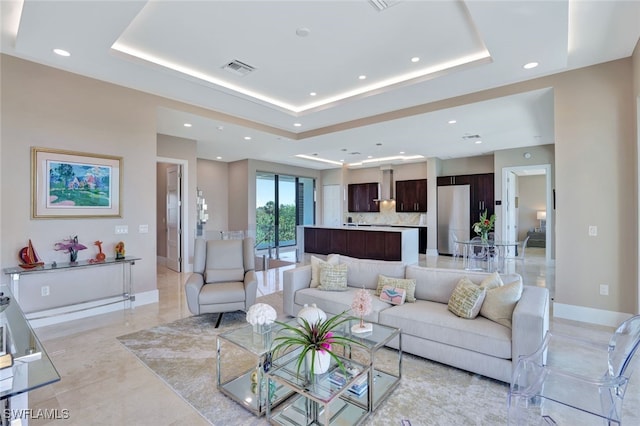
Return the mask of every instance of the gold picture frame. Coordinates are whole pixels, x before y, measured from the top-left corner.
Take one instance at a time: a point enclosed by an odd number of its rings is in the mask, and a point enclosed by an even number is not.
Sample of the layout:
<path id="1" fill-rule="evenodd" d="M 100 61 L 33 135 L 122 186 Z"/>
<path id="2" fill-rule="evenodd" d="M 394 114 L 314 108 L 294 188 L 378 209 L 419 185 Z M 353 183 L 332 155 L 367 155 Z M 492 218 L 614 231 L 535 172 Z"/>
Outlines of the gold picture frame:
<path id="1" fill-rule="evenodd" d="M 31 171 L 32 219 L 99 218 L 113 218 L 122 217 L 123 157 L 36 147 L 31 147 Z"/>

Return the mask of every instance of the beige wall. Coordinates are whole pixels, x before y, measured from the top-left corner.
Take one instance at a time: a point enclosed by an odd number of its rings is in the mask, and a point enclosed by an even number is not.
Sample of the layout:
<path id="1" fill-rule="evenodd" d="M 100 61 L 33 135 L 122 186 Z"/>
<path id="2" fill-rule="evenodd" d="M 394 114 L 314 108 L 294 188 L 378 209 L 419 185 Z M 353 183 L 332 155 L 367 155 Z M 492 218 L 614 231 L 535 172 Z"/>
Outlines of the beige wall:
<path id="1" fill-rule="evenodd" d="M 441 168 L 439 176 L 452 176 L 470 174 L 494 173 L 494 155 L 485 155 L 487 156 L 482 156 L 458 158 L 443 160 L 441 162 Z"/>
<path id="2" fill-rule="evenodd" d="M 115 244 L 122 239 L 126 245 L 126 254 L 143 258 L 133 268 L 136 292 L 156 290 L 156 178 L 156 116 L 152 98 L 135 91 L 3 55 L 1 66 L 2 108 L 1 149 L 2 198 L 6 197 L 11 201 L 2 204 L 0 231 L 2 251 L 0 262 L 2 268 L 17 265 L 17 252 L 31 238 L 40 256 L 47 262 L 68 260 L 68 255 L 54 250 L 54 243 L 74 235 L 89 248 L 78 253 L 80 260 L 94 257 L 97 252 L 91 243 L 101 239 L 106 254 L 113 257 Z M 30 219 L 30 148 L 34 146 L 119 156 L 123 156 L 122 218 L 104 219 Z M 79 291 L 85 291 L 90 282 L 74 278 L 75 272 L 58 272 L 56 285 L 51 287 L 51 296 L 44 302 L 38 288 L 21 288 L 21 297 L 41 307 L 47 307 L 48 302 L 57 303 L 60 294 L 68 296 L 67 301 Z M 128 235 L 115 235 L 115 225 L 128 225 Z M 138 226 L 144 224 L 149 226 L 149 233 L 138 234 Z"/>
<path id="3" fill-rule="evenodd" d="M 197 187 L 202 191 L 207 204 L 209 218 L 204 227 L 204 232 L 213 233 L 228 230 L 228 220 L 229 208 L 228 204 L 229 196 L 229 168 L 227 163 L 216 161 L 201 159 L 197 159 Z"/>
<path id="4" fill-rule="evenodd" d="M 632 95 L 632 65 L 630 60 L 621 60 L 554 76 L 555 105 L 556 143 L 556 261 L 556 301 L 560 303 L 628 313 L 636 312 L 638 284 L 637 269 L 638 255 L 636 243 L 627 236 L 637 234 L 637 217 L 638 193 L 636 183 L 636 152 L 634 138 L 635 105 Z M 588 237 L 589 225 L 598 225 L 598 237 Z M 600 284 L 609 284 L 609 296 L 599 296 Z"/>

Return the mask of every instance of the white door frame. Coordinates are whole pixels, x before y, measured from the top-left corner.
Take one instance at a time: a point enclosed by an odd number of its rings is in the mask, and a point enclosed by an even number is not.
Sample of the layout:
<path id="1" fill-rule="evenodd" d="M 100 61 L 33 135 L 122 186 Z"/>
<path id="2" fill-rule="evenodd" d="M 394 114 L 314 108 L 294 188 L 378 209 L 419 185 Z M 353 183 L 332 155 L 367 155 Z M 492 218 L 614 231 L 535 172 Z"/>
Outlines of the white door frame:
<path id="1" fill-rule="evenodd" d="M 191 215 L 191 204 L 190 195 L 188 190 L 189 186 L 188 181 L 188 160 L 163 157 L 156 157 L 156 163 L 163 163 L 178 164 L 182 166 L 181 205 L 181 213 L 183 226 L 181 240 L 181 271 L 186 272 L 192 272 L 191 265 L 188 260 L 191 258 L 191 254 L 190 250 L 191 246 L 189 238 L 192 235 L 190 219 Z M 156 251 L 158 242 L 156 241 Z"/>
<path id="2" fill-rule="evenodd" d="M 516 166 L 506 167 L 502 168 L 502 199 L 506 201 L 507 193 L 507 180 L 509 173 L 532 169 L 545 169 L 546 195 L 546 228 L 548 232 L 546 232 L 546 245 L 545 256 L 547 262 L 551 261 L 551 254 L 553 250 L 551 245 L 553 240 L 551 233 L 554 232 L 553 215 L 553 208 L 554 210 L 553 198 L 551 168 L 551 164 L 543 164 L 539 165 Z M 502 206 L 501 213 L 505 220 L 502 221 L 502 235 L 507 235 L 507 225 L 506 214 L 504 210 L 507 206 Z"/>

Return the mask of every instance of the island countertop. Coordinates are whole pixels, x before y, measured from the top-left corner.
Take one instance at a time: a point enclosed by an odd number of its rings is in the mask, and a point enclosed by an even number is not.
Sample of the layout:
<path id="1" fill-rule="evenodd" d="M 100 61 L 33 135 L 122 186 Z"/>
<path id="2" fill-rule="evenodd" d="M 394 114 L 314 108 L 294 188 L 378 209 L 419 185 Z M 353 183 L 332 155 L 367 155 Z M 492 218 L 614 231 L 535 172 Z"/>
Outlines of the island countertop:
<path id="1" fill-rule="evenodd" d="M 332 226 L 310 225 L 303 225 L 304 228 L 327 229 L 351 230 L 370 231 L 398 232 L 411 231 L 412 227 L 408 226 L 400 225 L 383 225 L 365 224 L 363 225 L 354 225 Z"/>
<path id="2" fill-rule="evenodd" d="M 306 253 L 329 254 L 340 254 L 357 258 L 396 261 L 401 261 L 408 264 L 418 263 L 418 229 L 409 227 L 373 226 L 336 226 L 302 225 L 297 227 L 297 237 L 298 247 Z"/>

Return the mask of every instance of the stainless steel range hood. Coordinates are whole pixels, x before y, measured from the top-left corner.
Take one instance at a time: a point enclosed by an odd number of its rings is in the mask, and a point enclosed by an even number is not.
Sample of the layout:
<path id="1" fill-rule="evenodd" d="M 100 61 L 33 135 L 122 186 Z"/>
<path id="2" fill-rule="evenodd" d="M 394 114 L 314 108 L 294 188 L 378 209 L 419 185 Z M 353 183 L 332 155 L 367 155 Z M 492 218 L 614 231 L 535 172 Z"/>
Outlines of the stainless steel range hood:
<path id="1" fill-rule="evenodd" d="M 394 187 L 393 168 L 390 166 L 381 166 L 382 174 L 382 181 L 380 185 L 379 198 L 374 201 L 390 201 L 394 200 Z"/>

